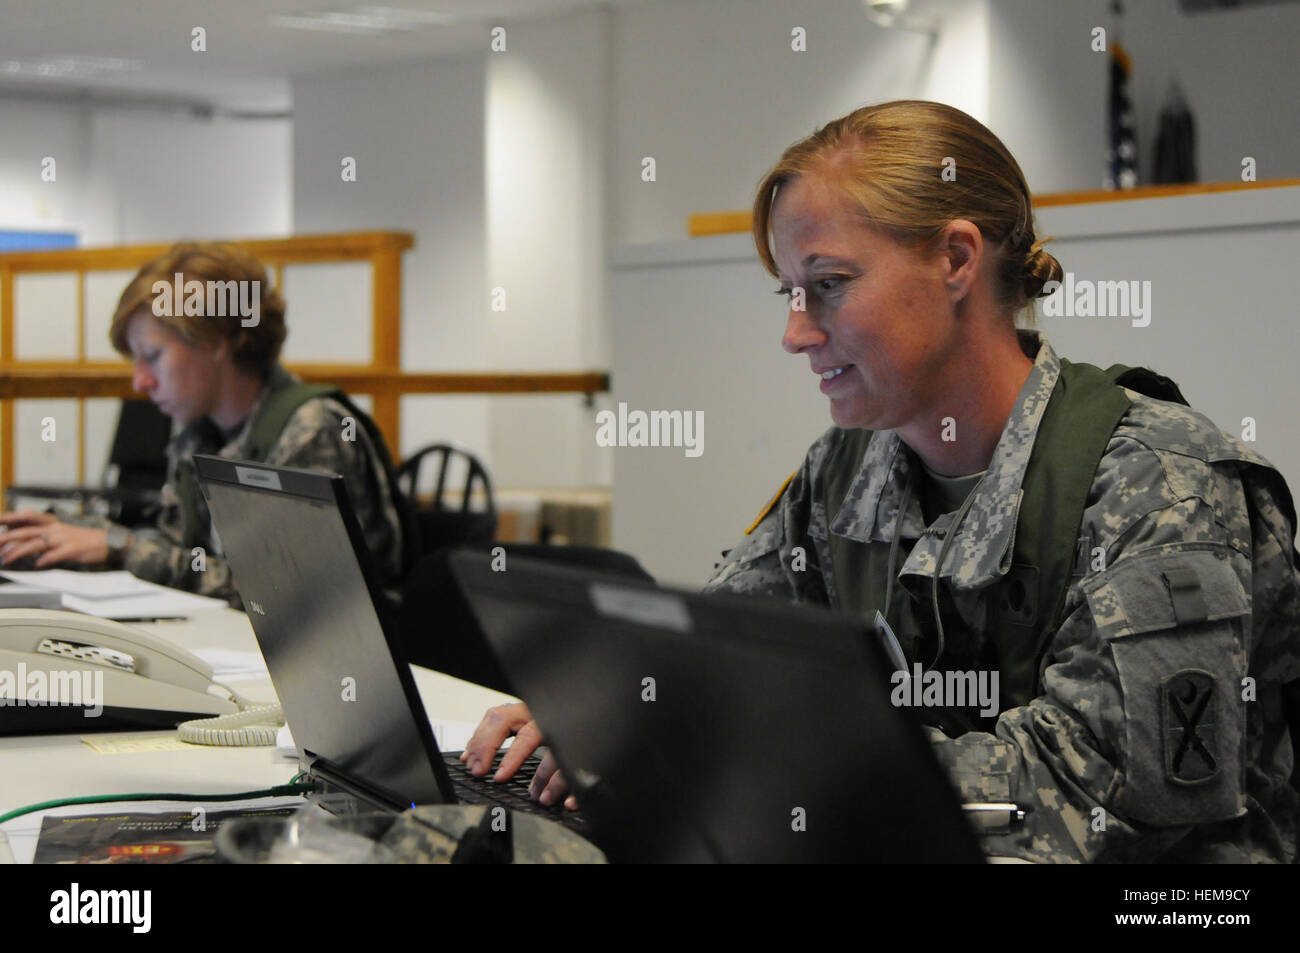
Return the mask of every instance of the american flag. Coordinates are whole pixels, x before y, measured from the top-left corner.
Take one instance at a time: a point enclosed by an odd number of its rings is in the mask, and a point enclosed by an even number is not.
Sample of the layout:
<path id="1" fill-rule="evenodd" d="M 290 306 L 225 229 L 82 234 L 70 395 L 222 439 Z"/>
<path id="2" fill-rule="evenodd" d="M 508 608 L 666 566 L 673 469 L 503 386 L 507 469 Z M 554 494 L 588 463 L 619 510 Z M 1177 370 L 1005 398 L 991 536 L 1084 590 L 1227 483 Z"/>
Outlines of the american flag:
<path id="1" fill-rule="evenodd" d="M 1110 47 L 1109 95 L 1108 99 L 1109 143 L 1106 153 L 1108 168 L 1106 179 L 1106 189 L 1129 189 L 1138 186 L 1135 122 L 1128 86 L 1132 71 L 1131 57 L 1117 40 Z"/>

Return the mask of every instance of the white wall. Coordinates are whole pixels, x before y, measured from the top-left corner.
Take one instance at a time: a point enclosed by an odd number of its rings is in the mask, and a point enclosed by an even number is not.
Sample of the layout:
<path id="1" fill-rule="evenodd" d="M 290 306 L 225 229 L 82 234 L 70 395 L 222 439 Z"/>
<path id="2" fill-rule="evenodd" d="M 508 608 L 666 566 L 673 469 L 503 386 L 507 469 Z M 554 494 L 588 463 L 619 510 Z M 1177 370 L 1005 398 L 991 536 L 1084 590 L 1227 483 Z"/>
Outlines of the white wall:
<path id="1" fill-rule="evenodd" d="M 1046 208 L 1039 215 L 1041 228 L 1059 237 L 1048 248 L 1076 279 L 1151 282 L 1149 325 L 1115 317 L 1041 316 L 1038 322 L 1061 355 L 1105 367 L 1114 362 L 1148 366 L 1178 382 L 1190 404 L 1240 440 L 1245 416 L 1255 420 L 1254 448 L 1279 468 L 1294 491 L 1300 491 L 1300 388 L 1294 371 L 1300 340 L 1295 301 L 1300 301 L 1300 273 L 1293 265 L 1300 244 L 1300 187 L 1117 203 Z"/>
<path id="2" fill-rule="evenodd" d="M 721 236 L 626 248 L 616 256 L 611 279 L 614 327 L 613 400 L 626 403 L 629 410 L 702 412 L 704 421 L 702 453 L 688 458 L 683 447 L 623 447 L 613 450 L 615 475 L 611 544 L 637 556 L 657 580 L 692 586 L 705 582 L 722 550 L 735 543 L 763 505 L 801 461 L 810 443 L 830 425 L 826 402 L 806 361 L 784 353 L 780 343 L 786 316 L 785 302 L 770 293 L 776 284 L 759 266 L 747 236 Z"/>
<path id="3" fill-rule="evenodd" d="M 417 246 L 405 255 L 402 364 L 405 370 L 574 371 L 608 367 L 608 346 L 604 307 L 605 206 L 603 202 L 609 50 L 607 14 L 598 13 L 509 26 L 506 50 L 405 66 L 312 75 L 295 83 L 295 231 L 303 232 L 365 227 L 412 230 Z M 403 454 L 435 440 L 453 439 L 481 455 L 499 486 L 609 483 L 609 459 L 596 453 L 589 411 L 578 395 L 545 397 L 410 397 L 403 399 Z M 341 182 L 340 157 L 357 158 L 358 182 Z M 504 288 L 506 311 L 492 311 L 491 293 Z"/>
<path id="4" fill-rule="evenodd" d="M 287 120 L 198 120 L 172 115 L 101 110 L 0 98 L 0 228 L 72 231 L 82 246 L 171 241 L 183 238 L 254 237 L 287 235 L 291 229 L 291 126 Z M 16 479 L 20 482 L 76 482 L 76 402 L 24 400 L 16 402 Z M 16 283 L 16 353 L 18 357 L 75 358 L 75 281 L 69 276 L 28 276 Z M 115 358 L 106 340 L 108 319 L 129 273 L 91 275 L 86 282 L 86 355 L 94 359 Z M 86 404 L 86 479 L 97 480 L 106 459 L 116 418 L 116 402 L 93 401 Z M 57 439 L 52 443 L 40 439 L 42 419 L 55 418 Z M 41 168 L 45 156 L 55 158 L 55 182 L 42 181 Z"/>
<path id="5" fill-rule="evenodd" d="M 166 242 L 181 239 L 282 237 L 290 232 L 293 191 L 291 158 L 292 124 L 287 120 L 192 119 L 167 116 L 103 113 L 94 116 L 92 124 L 96 175 L 106 178 L 102 190 L 112 196 L 112 236 L 90 238 L 85 244 Z"/>
<path id="6" fill-rule="evenodd" d="M 97 110 L 0 98 L 0 227 L 76 231 L 83 246 L 175 240 L 184 237 L 257 237 L 286 234 L 290 227 L 291 180 L 290 145 L 292 132 L 289 120 L 200 120 L 171 115 Z M 56 160 L 56 181 L 46 182 L 41 179 L 41 160 L 48 155 Z"/>
<path id="7" fill-rule="evenodd" d="M 1182 13 L 1176 0 L 1145 0 L 1124 5 L 1130 11 L 1125 43 L 1133 48 L 1138 123 L 1146 138 L 1141 144 L 1143 181 L 1150 181 L 1159 108 L 1164 101 L 1170 77 L 1177 76 L 1198 122 L 1198 171 L 1204 182 L 1239 179 L 1243 155 L 1257 158 L 1259 179 L 1300 177 L 1300 106 L 1296 94 L 1300 87 L 1300 3 L 1283 3 L 1187 16 Z"/>
<path id="8" fill-rule="evenodd" d="M 988 122 L 1019 158 L 1035 191 L 1096 186 L 1103 170 L 1105 58 L 1088 49 L 1092 25 L 1111 25 L 1104 0 L 914 0 L 916 15 L 940 17 L 938 40 L 872 25 L 856 0 L 659 0 L 510 26 L 507 54 L 478 53 L 421 63 L 302 76 L 293 81 L 294 121 L 258 123 L 193 120 L 0 101 L 0 226 L 73 228 L 88 242 L 163 240 L 190 234 L 264 235 L 373 227 L 411 229 L 418 246 L 406 256 L 403 367 L 413 370 L 610 368 L 610 302 L 603 263 L 609 248 L 681 238 L 691 212 L 749 207 L 757 180 L 790 142 L 861 103 L 911 96 L 945 100 Z M 1300 128 L 1291 91 L 1300 86 L 1300 69 L 1289 42 L 1300 30 L 1300 6 L 1293 3 L 1185 18 L 1174 0 L 1130 2 L 1123 39 L 1133 52 L 1143 163 L 1148 166 L 1155 114 L 1173 61 L 1196 64 L 1179 74 L 1201 124 L 1202 171 L 1208 177 L 1235 177 L 1243 154 L 1257 156 L 1262 177 L 1300 174 Z M 403 450 L 447 436 L 480 450 L 503 483 L 601 484 L 610 478 L 610 457 L 593 447 L 593 409 L 563 398 L 410 398 L 404 401 Z M 298 287 L 290 299 L 291 355 L 315 341 L 351 351 L 359 285 L 333 294 Z M 39 160 L 46 153 L 59 158 L 58 183 L 39 182 Z M 338 162 L 345 154 L 359 158 L 360 181 L 342 183 Z M 497 284 L 508 290 L 507 312 L 491 312 L 488 295 Z M 641 158 L 657 158 L 657 182 L 641 181 Z M 808 52 L 790 50 L 792 28 L 807 30 Z M 688 312 L 661 321 L 690 321 L 699 307 L 688 303 Z"/>
<path id="9" fill-rule="evenodd" d="M 99 173 L 93 148 L 93 127 L 86 113 L 72 109 L 51 109 L 31 103 L 0 98 L 0 228 L 75 231 L 98 236 L 116 225 L 106 215 L 110 206 L 109 182 L 99 187 L 91 180 Z M 42 181 L 42 162 L 46 155 L 55 159 L 55 182 Z"/>
<path id="10" fill-rule="evenodd" d="M 487 313 L 485 167 L 485 63 L 475 55 L 380 69 L 352 70 L 311 75 L 294 82 L 294 232 L 305 233 L 370 229 L 407 229 L 416 235 L 416 246 L 403 256 L 402 367 L 407 370 L 443 371 L 490 368 L 490 331 L 483 319 Z M 437 439 L 452 439 L 480 449 L 489 441 L 487 398 L 457 399 L 410 397 L 403 401 L 402 453 Z M 367 319 L 348 312 L 322 312 L 312 314 L 314 334 L 329 335 L 339 323 Z M 342 158 L 356 159 L 356 182 L 342 181 Z M 296 315 L 294 300 L 288 301 L 291 336 Z"/>
<path id="11" fill-rule="evenodd" d="M 614 396 L 636 410 L 692 409 L 705 411 L 705 452 L 694 460 L 675 447 L 629 447 L 616 450 L 612 545 L 631 552 L 660 580 L 696 586 L 707 580 L 719 550 L 734 543 L 788 474 L 800 464 L 809 445 L 830 423 L 827 405 L 804 359 L 795 359 L 779 348 L 786 312 L 743 235 L 624 248 L 616 257 L 610 284 L 615 301 Z M 1191 404 L 1238 438 L 1246 415 L 1256 419 L 1255 449 L 1276 464 L 1293 489 L 1300 486 L 1300 387 L 1294 375 L 1294 356 L 1300 345 L 1294 302 L 1300 299 L 1300 275 L 1287 261 L 1300 244 L 1300 187 L 1046 209 L 1041 218 L 1062 239 L 1051 248 L 1079 279 L 1151 281 L 1151 324 L 1137 328 L 1125 317 L 1042 318 L 1040 324 L 1063 357 L 1100 364 L 1148 365 L 1178 381 Z M 690 322 L 666 320 L 689 312 Z"/>
<path id="12" fill-rule="evenodd" d="M 991 110 L 990 29 L 990 0 L 919 0 L 911 6 L 917 16 L 938 22 L 939 34 L 925 58 L 924 84 L 920 94 L 921 98 L 947 103 L 966 112 L 982 122 L 989 123 Z"/>
<path id="13" fill-rule="evenodd" d="M 615 17 L 614 145 L 610 164 L 612 239 L 615 244 L 681 239 L 691 212 L 750 208 L 758 180 L 789 143 L 858 105 L 905 97 L 937 99 L 963 109 L 990 126 L 1016 155 L 1034 192 L 1100 188 L 1105 175 L 1107 55 L 1091 51 L 1091 28 L 1102 25 L 1114 36 L 1107 0 L 915 0 L 916 15 L 938 18 L 940 33 L 935 45 L 919 34 L 883 29 L 868 21 L 858 0 L 671 0 L 627 5 Z M 1149 183 L 1159 110 L 1171 75 L 1178 74 L 1199 124 L 1198 153 L 1202 180 L 1238 179 L 1242 155 L 1257 157 L 1260 179 L 1300 176 L 1300 114 L 1293 93 L 1300 88 L 1300 58 L 1295 56 L 1295 38 L 1300 35 L 1300 4 L 1278 4 L 1193 16 L 1183 15 L 1176 0 L 1128 2 L 1121 35 L 1134 60 L 1133 97 L 1137 114 L 1141 180 Z M 808 32 L 808 53 L 793 53 L 789 47 L 790 29 L 798 24 Z M 650 154 L 658 162 L 658 182 L 641 182 L 640 159 Z"/>
<path id="14" fill-rule="evenodd" d="M 490 350 L 482 355 L 480 366 L 535 371 L 564 371 L 606 368 L 609 362 L 608 323 L 605 318 L 605 150 L 608 135 L 610 16 L 600 12 L 518 25 L 508 29 L 507 51 L 488 55 L 487 136 L 488 283 L 507 292 L 507 311 L 487 313 L 483 319 L 492 336 Z M 561 486 L 608 484 L 612 478 L 609 457 L 596 449 L 590 422 L 592 412 L 578 395 L 492 397 L 490 452 L 498 485 Z"/>
<path id="15" fill-rule="evenodd" d="M 1074 0 L 1047 4 L 1030 0 L 990 0 L 989 44 L 989 125 L 1019 162 L 1032 193 L 1101 188 L 1104 183 L 1108 129 L 1106 112 L 1108 54 L 1091 51 L 1091 27 L 1108 25 L 1107 0 Z"/>
<path id="16" fill-rule="evenodd" d="M 1204 182 L 1239 179 L 1243 155 L 1257 158 L 1259 179 L 1300 176 L 1300 113 L 1294 92 L 1300 88 L 1300 57 L 1296 57 L 1296 40 L 1300 35 L 1300 5 L 1294 3 L 1258 6 L 1187 16 L 1175 0 L 1144 0 L 1126 4 L 1119 36 L 1134 60 L 1130 92 L 1137 115 L 1140 183 L 1151 184 L 1159 115 L 1172 77 L 1179 79 L 1198 125 L 1197 151 L 1199 176 Z M 1048 3 L 1039 0 L 990 0 L 990 123 L 1022 165 L 1033 192 L 1101 188 L 1105 177 L 1107 55 L 1091 50 L 1091 29 L 1101 25 L 1114 40 L 1114 22 L 1107 0 L 1076 0 Z"/>
<path id="17" fill-rule="evenodd" d="M 614 129 L 610 171 L 613 243 L 648 242 L 685 237 L 688 216 L 695 212 L 750 208 L 757 183 L 786 146 L 823 123 L 865 103 L 921 95 L 928 85 L 944 86 L 927 63 L 928 39 L 920 34 L 883 30 L 866 19 L 859 0 L 821 0 L 793 5 L 785 0 L 673 0 L 627 6 L 618 13 L 615 29 Z M 801 26 L 807 31 L 807 52 L 791 51 L 791 30 Z M 656 159 L 656 182 L 641 181 L 642 158 Z"/>

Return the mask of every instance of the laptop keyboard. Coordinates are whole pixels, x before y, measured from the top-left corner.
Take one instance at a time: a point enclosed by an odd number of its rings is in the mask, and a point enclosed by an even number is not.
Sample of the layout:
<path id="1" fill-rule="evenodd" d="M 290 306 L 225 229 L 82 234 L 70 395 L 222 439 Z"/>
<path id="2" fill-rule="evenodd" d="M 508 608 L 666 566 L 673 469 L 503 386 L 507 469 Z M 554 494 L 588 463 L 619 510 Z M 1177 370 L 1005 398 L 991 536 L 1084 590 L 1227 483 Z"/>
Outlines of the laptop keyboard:
<path id="1" fill-rule="evenodd" d="M 541 762 L 541 756 L 531 755 L 509 780 L 494 783 L 490 778 L 500 763 L 503 752 L 498 753 L 488 774 L 478 778 L 471 774 L 465 764 L 458 760 L 460 752 L 444 752 L 443 756 L 457 797 L 462 803 L 487 806 L 504 806 L 511 810 L 552 819 L 579 833 L 586 831 L 586 823 L 580 812 L 566 810 L 561 803 L 547 806 L 529 798 L 529 785 Z"/>

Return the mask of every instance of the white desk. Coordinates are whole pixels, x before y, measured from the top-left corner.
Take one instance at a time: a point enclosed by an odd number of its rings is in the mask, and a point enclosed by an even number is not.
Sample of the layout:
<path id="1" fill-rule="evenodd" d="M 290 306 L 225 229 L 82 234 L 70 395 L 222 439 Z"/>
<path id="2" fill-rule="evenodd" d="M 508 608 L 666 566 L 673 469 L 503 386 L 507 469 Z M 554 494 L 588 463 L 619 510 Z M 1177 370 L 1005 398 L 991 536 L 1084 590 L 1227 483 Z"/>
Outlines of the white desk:
<path id="1" fill-rule="evenodd" d="M 82 743 L 80 734 L 0 738 L 0 813 L 34 803 L 69 797 L 139 792 L 234 793 L 285 784 L 298 770 L 297 761 L 278 755 L 273 747 L 239 748 L 188 746 L 183 750 L 101 755 Z M 229 609 L 207 611 L 183 622 L 132 624 L 192 650 L 216 648 L 257 652 L 257 643 L 245 614 Z M 489 706 L 515 700 L 509 696 L 413 665 L 416 683 L 431 720 L 478 721 Z M 103 805 L 84 805 L 25 815 L 0 827 L 7 836 L 16 862 L 29 862 L 35 847 L 31 831 L 38 830 L 44 813 L 76 814 L 103 813 Z M 254 701 L 273 702 L 277 700 L 269 676 L 256 680 L 241 680 L 232 686 Z M 163 809 L 159 802 L 114 802 L 113 811 L 147 811 Z M 214 802 L 209 809 L 235 808 L 239 802 Z M 194 803 L 169 808 L 189 810 Z"/>

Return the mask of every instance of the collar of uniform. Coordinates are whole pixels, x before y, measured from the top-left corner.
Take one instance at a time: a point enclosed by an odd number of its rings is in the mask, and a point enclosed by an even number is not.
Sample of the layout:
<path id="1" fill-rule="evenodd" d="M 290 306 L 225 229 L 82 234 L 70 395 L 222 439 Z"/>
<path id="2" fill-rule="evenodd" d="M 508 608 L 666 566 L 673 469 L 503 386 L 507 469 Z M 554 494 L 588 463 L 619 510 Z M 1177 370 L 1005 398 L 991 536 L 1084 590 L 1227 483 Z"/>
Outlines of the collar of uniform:
<path id="1" fill-rule="evenodd" d="M 1018 332 L 1024 353 L 1034 357 L 1034 364 L 1020 392 L 982 480 L 947 555 L 944 567 L 937 567 L 938 554 L 953 514 L 942 514 L 927 531 L 916 490 L 900 523 L 898 512 L 908 480 L 921 478 L 921 463 L 893 431 L 878 431 L 872 436 L 860 470 L 830 526 L 832 533 L 862 542 L 891 540 L 896 526 L 903 539 L 918 539 L 902 568 L 902 574 L 933 575 L 937 568 L 959 588 L 979 588 L 1001 577 L 1009 568 L 1020 501 L 1020 489 L 1041 418 L 1060 373 L 1060 359 L 1039 332 L 1022 330 Z"/>
<path id="2" fill-rule="evenodd" d="M 298 382 L 298 378 L 290 373 L 277 363 L 271 370 L 266 383 L 251 407 L 242 428 L 237 435 L 220 450 L 218 456 L 234 459 L 243 459 L 247 457 L 247 446 L 252 434 L 252 428 L 269 396 L 273 393 Z"/>

